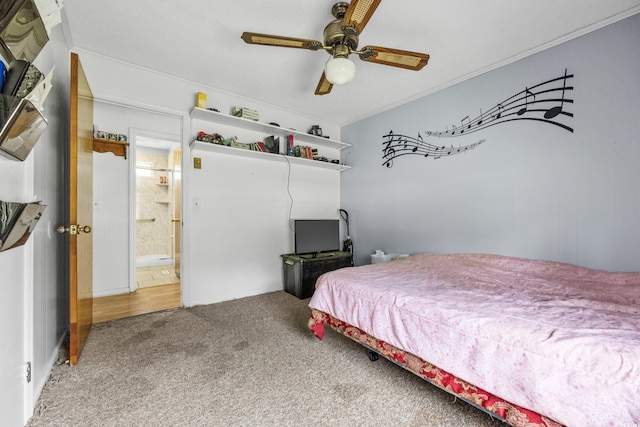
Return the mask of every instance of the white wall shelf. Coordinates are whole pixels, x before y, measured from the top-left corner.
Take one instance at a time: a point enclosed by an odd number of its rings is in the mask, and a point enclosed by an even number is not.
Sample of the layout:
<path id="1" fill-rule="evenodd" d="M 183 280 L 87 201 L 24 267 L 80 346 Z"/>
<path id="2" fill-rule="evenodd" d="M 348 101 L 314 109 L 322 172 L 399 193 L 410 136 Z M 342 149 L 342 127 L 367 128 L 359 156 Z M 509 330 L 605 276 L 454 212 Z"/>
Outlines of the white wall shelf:
<path id="1" fill-rule="evenodd" d="M 272 135 L 279 137 L 286 141 L 289 135 L 293 135 L 295 145 L 309 144 L 322 149 L 327 149 L 339 155 L 340 150 L 350 146 L 350 144 L 277 126 L 217 112 L 197 107 L 192 110 L 190 115 L 191 121 L 201 121 L 233 129 L 253 132 L 253 136 L 261 133 L 264 137 Z M 290 163 L 302 165 L 309 167 L 339 171 L 343 171 L 351 168 L 346 165 L 309 159 L 305 158 L 250 150 L 194 140 L 190 145 L 191 149 L 228 155 L 280 162 L 286 161 Z M 330 155 L 326 157 L 334 157 Z"/>
<path id="2" fill-rule="evenodd" d="M 198 141 L 194 140 L 190 145 L 191 150 L 198 150 L 208 152 L 266 160 L 283 162 L 287 161 L 293 164 L 297 164 L 311 167 L 339 171 L 350 169 L 350 166 L 297 157 L 278 154 L 268 153 L 233 147 L 217 144 Z"/>
<path id="3" fill-rule="evenodd" d="M 350 144 L 294 130 L 268 124 L 239 117 L 234 116 L 196 107 L 192 111 L 190 116 L 192 120 L 194 119 L 217 123 L 222 125 L 231 126 L 257 132 L 265 133 L 265 135 L 275 135 L 286 139 L 288 135 L 294 135 L 295 144 L 304 143 L 311 144 L 332 149 L 341 150 L 350 146 Z"/>

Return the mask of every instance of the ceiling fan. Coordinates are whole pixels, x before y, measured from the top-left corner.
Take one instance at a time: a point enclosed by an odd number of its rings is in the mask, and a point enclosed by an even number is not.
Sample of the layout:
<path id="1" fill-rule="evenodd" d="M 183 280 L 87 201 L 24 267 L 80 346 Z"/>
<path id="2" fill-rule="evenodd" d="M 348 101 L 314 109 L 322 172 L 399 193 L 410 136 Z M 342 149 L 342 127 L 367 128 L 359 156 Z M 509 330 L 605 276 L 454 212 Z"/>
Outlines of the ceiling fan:
<path id="1" fill-rule="evenodd" d="M 382 0 L 352 0 L 350 4 L 345 2 L 337 2 L 332 8 L 331 12 L 336 19 L 330 22 L 324 29 L 324 43 L 314 40 L 248 32 L 244 32 L 241 37 L 246 43 L 264 45 L 327 51 L 331 56 L 315 90 L 315 95 L 324 95 L 330 92 L 334 84 L 346 84 L 355 77 L 355 64 L 347 58 L 351 54 L 357 54 L 361 60 L 371 62 L 413 70 L 421 70 L 427 63 L 429 59 L 428 54 L 374 46 L 366 46 L 357 51 L 359 36 L 378 6 Z"/>

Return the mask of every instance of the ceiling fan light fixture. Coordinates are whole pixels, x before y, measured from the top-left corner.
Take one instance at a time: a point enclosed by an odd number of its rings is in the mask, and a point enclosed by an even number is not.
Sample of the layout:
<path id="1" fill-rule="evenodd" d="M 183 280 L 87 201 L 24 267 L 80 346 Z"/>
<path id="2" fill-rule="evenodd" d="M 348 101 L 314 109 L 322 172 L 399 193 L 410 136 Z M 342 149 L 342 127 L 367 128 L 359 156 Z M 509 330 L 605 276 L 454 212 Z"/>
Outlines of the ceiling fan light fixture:
<path id="1" fill-rule="evenodd" d="M 331 92 L 333 85 L 342 85 L 350 82 L 355 76 L 356 66 L 348 57 L 353 54 L 357 54 L 360 60 L 374 63 L 417 71 L 422 69 L 428 63 L 429 55 L 424 53 L 374 46 L 368 46 L 358 49 L 360 35 L 382 0 L 349 0 L 335 3 L 332 9 L 332 14 L 335 18 L 324 27 L 323 34 L 323 41 L 248 32 L 244 32 L 241 37 L 248 44 L 264 45 L 313 50 L 325 50 L 330 56 L 315 91 L 315 95 L 325 95 Z"/>
<path id="2" fill-rule="evenodd" d="M 343 57 L 332 57 L 327 61 L 326 66 L 325 73 L 327 80 L 333 84 L 338 85 L 349 83 L 355 77 L 356 67 L 354 63 L 350 59 Z"/>

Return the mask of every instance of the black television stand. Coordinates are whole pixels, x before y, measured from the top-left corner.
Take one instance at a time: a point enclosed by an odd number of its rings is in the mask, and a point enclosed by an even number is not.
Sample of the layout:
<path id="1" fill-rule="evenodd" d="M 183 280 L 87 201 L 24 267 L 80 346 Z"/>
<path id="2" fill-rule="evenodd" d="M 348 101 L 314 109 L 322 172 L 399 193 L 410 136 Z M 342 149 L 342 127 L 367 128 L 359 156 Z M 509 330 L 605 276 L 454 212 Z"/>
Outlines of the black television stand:
<path id="1" fill-rule="evenodd" d="M 311 297 L 315 289 L 315 284 L 318 277 L 327 272 L 341 268 L 353 266 L 353 254 L 349 252 L 326 252 L 311 254 L 304 254 L 300 255 L 292 254 L 285 254 L 281 255 L 283 263 L 283 279 L 285 291 L 302 299 Z"/>

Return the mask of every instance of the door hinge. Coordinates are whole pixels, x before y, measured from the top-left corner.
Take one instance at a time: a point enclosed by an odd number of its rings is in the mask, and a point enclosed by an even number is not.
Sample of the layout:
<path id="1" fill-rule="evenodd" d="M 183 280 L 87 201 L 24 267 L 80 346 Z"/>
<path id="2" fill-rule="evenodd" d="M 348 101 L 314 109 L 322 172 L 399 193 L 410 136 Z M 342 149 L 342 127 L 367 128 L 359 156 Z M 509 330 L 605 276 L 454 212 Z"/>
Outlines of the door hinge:
<path id="1" fill-rule="evenodd" d="M 27 362 L 26 369 L 26 377 L 27 383 L 30 383 L 32 378 L 32 367 L 31 362 Z"/>

